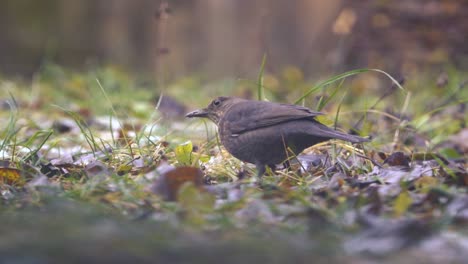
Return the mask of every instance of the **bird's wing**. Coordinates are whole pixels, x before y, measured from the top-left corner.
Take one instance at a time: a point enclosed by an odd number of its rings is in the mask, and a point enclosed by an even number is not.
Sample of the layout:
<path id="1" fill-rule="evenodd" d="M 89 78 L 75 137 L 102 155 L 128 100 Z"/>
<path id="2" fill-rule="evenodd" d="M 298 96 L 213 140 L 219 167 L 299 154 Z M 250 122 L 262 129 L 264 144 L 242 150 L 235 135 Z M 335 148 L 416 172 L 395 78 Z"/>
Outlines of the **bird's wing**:
<path id="1" fill-rule="evenodd" d="M 270 126 L 288 121 L 300 119 L 312 119 L 318 115 L 322 115 L 322 113 L 313 111 L 305 107 L 295 105 L 281 104 L 277 104 L 266 102 L 256 102 L 252 104 L 252 102 L 243 102 L 235 105 L 225 114 L 224 118 L 225 124 L 229 126 L 230 131 L 234 134 L 238 134 L 259 128 Z"/>

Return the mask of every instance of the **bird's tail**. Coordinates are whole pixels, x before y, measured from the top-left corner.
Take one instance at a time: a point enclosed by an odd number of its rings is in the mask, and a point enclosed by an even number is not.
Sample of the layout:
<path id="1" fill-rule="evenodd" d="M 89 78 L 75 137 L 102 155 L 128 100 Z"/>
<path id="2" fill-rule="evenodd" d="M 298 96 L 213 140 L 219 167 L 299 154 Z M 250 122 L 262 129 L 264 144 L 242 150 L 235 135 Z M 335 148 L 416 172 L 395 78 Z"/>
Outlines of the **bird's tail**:
<path id="1" fill-rule="evenodd" d="M 352 143 L 356 143 L 369 142 L 370 140 L 369 138 L 365 138 L 355 135 L 348 134 L 344 133 L 334 130 L 333 136 L 332 138 L 338 139 L 350 142 Z"/>
<path id="2" fill-rule="evenodd" d="M 322 132 L 318 134 L 322 134 L 331 139 L 338 139 L 346 141 L 353 143 L 356 143 L 367 142 L 371 140 L 369 138 L 365 138 L 355 135 L 348 134 L 338 131 L 319 123 L 318 127 L 320 131 Z"/>

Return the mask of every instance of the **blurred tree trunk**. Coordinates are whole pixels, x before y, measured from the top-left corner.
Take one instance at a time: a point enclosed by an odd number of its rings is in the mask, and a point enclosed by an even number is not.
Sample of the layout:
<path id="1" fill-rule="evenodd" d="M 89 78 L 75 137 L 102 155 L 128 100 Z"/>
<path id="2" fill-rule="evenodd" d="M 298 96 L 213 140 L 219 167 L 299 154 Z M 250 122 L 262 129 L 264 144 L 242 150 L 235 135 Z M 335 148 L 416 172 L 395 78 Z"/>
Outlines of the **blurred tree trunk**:
<path id="1" fill-rule="evenodd" d="M 205 44 L 205 53 L 204 64 L 207 71 L 216 75 L 227 72 L 233 72 L 235 66 L 237 54 L 239 47 L 237 40 L 237 23 L 236 8 L 238 2 L 234 1 L 206 0 L 201 0 L 197 2 L 198 24 L 201 28 Z"/>
<path id="2" fill-rule="evenodd" d="M 103 57 L 106 61 L 111 59 L 118 64 L 127 65 L 129 64 L 134 47 L 131 42 L 131 28 L 132 20 L 137 18 L 138 10 L 135 10 L 136 7 L 132 1 L 122 0 L 115 0 L 111 1 L 102 1 L 98 2 L 101 17 L 98 25 L 96 25 L 100 33 L 98 36 L 98 45 L 103 54 Z"/>
<path id="3" fill-rule="evenodd" d="M 62 1 L 58 1 L 59 8 L 58 17 L 59 30 L 57 33 L 57 51 L 58 61 L 66 65 L 79 66 L 83 61 L 83 57 L 94 55 L 99 58 L 98 48 L 94 47 L 96 44 L 95 32 L 88 31 L 88 23 L 92 23 L 93 15 L 89 13 L 89 7 L 84 0 L 84 2 L 69 0 Z M 81 58 L 78 61 L 77 58 Z"/>

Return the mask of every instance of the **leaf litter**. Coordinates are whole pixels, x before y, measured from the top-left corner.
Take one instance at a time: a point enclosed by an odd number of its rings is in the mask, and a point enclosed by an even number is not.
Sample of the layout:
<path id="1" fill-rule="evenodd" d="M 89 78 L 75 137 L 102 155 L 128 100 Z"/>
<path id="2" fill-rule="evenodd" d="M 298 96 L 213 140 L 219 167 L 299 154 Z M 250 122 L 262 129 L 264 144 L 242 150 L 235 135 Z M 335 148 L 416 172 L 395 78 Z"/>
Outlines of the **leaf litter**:
<path id="1" fill-rule="evenodd" d="M 135 118 L 95 117 L 88 111 L 76 111 L 82 118 L 66 113 L 40 114 L 18 117 L 15 137 L 8 136 L 9 142 L 3 145 L 0 172 L 2 238 L 0 244 L 7 245 L 4 260 L 15 259 L 11 253 L 29 250 L 31 256 L 46 258 L 48 250 L 54 246 L 64 249 L 63 257 L 76 256 L 74 249 L 87 251 L 92 260 L 114 260 L 120 257 L 148 262 L 173 258 L 176 252 L 184 252 L 186 261 L 194 256 L 210 260 L 220 255 L 203 251 L 208 247 L 223 252 L 228 249 L 239 254 L 239 259 L 252 260 L 252 255 L 241 252 L 248 247 L 263 260 L 304 260 L 309 259 L 359 262 L 377 257 L 385 263 L 387 257 L 396 254 L 404 260 L 419 256 L 428 263 L 434 259 L 462 264 L 468 250 L 467 233 L 462 231 L 468 222 L 468 180 L 465 141 L 466 128 L 458 131 L 427 152 L 420 152 L 420 146 L 427 147 L 426 136 L 409 126 L 403 126 L 399 147 L 390 148 L 391 135 L 386 135 L 362 149 L 337 142 L 312 147 L 296 157 L 291 157 L 291 171 L 279 167 L 259 181 L 254 178 L 255 168 L 231 157 L 217 142 L 216 134 L 208 127 L 201 128 L 176 118 L 186 106 L 176 105 L 171 97 L 164 106 L 170 122 L 144 125 L 149 116 Z M 110 243 L 116 238 L 126 247 L 121 256 L 102 253 L 98 248 L 117 249 Z M 54 234 L 38 248 L 39 240 L 20 239 L 22 232 L 33 232 L 39 235 Z M 394 122 L 373 116 L 365 122 L 385 124 L 386 129 L 395 129 Z M 431 121 L 419 122 L 420 127 L 443 120 L 443 111 Z M 55 131 L 49 138 L 46 133 L 36 135 L 33 140 L 28 140 L 38 129 Z M 72 239 L 69 246 L 58 244 L 65 239 Z M 89 243 L 90 247 L 83 249 L 80 243 Z M 23 220 L 28 218 L 37 220 L 31 222 Z M 138 254 L 131 248 L 139 248 Z"/>

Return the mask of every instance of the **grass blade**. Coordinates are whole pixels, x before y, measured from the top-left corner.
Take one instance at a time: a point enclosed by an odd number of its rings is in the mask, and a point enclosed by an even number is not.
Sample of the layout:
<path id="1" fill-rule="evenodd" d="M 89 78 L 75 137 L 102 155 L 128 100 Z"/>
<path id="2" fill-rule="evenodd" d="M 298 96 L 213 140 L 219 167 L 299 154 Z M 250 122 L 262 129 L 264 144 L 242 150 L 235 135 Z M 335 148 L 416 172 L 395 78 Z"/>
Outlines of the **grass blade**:
<path id="1" fill-rule="evenodd" d="M 389 74 L 384 71 L 377 69 L 370 69 L 364 68 L 362 69 L 358 69 L 346 72 L 335 76 L 320 83 L 309 90 L 298 99 L 294 102 L 294 104 L 298 104 L 299 103 L 311 94 L 325 86 L 335 82 L 354 75 L 361 73 L 372 71 L 384 74 L 386 76 L 399 88 L 403 90 L 405 89 L 400 85 L 398 81 Z"/>
<path id="2" fill-rule="evenodd" d="M 264 54 L 261 65 L 260 70 L 258 77 L 257 88 L 258 100 L 264 100 L 264 87 L 263 83 L 264 79 L 264 70 L 266 62 L 266 58 L 267 58 L 266 54 Z"/>

